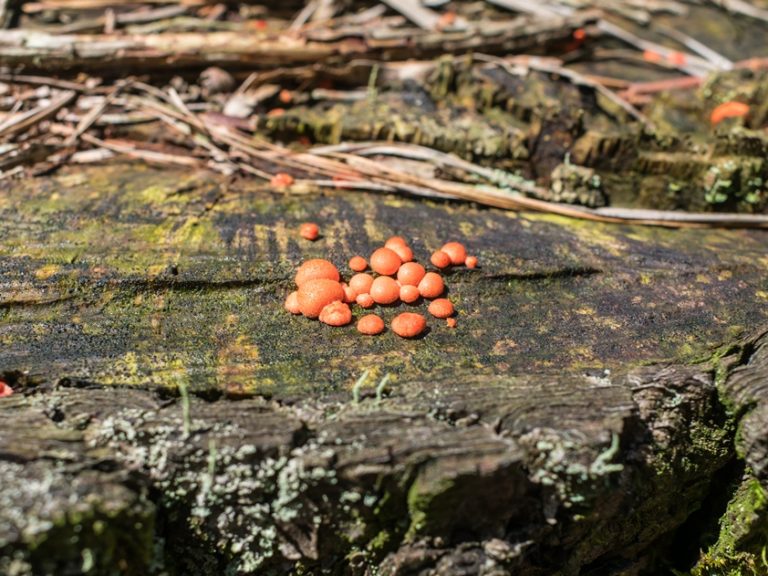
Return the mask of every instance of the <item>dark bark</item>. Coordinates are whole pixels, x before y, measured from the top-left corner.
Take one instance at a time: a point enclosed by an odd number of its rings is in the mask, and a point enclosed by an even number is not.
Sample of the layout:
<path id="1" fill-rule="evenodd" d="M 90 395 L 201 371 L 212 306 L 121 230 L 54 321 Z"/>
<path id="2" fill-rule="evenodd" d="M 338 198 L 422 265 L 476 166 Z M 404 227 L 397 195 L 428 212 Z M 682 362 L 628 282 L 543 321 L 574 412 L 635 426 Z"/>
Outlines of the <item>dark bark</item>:
<path id="1" fill-rule="evenodd" d="M 161 574 L 282 573 L 423 574 L 631 574 L 686 567 L 671 545 L 692 515 L 718 491 L 741 455 L 765 485 L 764 328 L 768 323 L 764 231 L 662 230 L 574 222 L 559 218 L 355 193 L 293 197 L 206 175 L 115 164 L 7 186 L 2 199 L 2 300 L 0 370 L 17 394 L 0 400 L 0 568 L 21 574 Z M 459 312 L 455 331 L 432 319 L 425 338 L 406 342 L 388 333 L 374 339 L 288 315 L 282 308 L 296 264 L 309 257 L 329 256 L 340 265 L 355 253 L 365 254 L 394 232 L 410 237 L 420 260 L 447 239 L 460 239 L 480 256 L 481 268 L 447 274 L 448 291 Z M 298 239 L 295 226 L 308 219 L 319 221 L 324 238 L 313 244 Z M 355 401 L 352 386 L 365 368 L 372 372 Z M 386 372 L 392 379 L 377 393 L 375 388 Z"/>

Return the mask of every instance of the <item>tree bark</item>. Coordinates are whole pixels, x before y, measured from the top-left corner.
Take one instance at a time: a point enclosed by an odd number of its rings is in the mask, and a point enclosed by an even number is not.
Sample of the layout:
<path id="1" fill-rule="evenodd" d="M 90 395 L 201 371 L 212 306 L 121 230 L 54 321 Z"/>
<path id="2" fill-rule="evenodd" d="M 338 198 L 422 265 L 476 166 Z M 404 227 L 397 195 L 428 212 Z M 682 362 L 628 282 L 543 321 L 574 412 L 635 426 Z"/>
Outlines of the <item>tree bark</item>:
<path id="1" fill-rule="evenodd" d="M 4 186 L 1 205 L 0 374 L 17 392 L 0 400 L 0 571 L 19 574 L 281 574 L 293 572 L 341 574 L 638 574 L 667 567 L 686 568 L 682 540 L 699 550 L 700 516 L 714 522 L 726 511 L 717 494 L 735 495 L 745 464 L 765 489 L 766 292 L 765 231 L 667 230 L 577 222 L 545 215 L 509 213 L 461 205 L 340 191 L 326 196 L 277 194 L 248 182 L 226 181 L 210 174 L 112 164 Z M 448 239 L 461 240 L 480 258 L 480 269 L 449 271 L 445 279 L 459 315 L 455 330 L 432 318 L 428 335 L 412 342 L 389 333 L 366 340 L 351 327 L 336 329 L 290 315 L 281 308 L 297 264 L 310 257 L 328 257 L 341 267 L 355 253 L 367 255 L 393 233 L 409 237 L 421 261 Z M 295 230 L 306 219 L 321 223 L 321 241 L 302 241 Z M 370 378 L 354 391 L 354 383 L 367 368 Z M 400 309 L 383 308 L 387 324 Z M 760 520 L 749 531 L 760 535 Z"/>

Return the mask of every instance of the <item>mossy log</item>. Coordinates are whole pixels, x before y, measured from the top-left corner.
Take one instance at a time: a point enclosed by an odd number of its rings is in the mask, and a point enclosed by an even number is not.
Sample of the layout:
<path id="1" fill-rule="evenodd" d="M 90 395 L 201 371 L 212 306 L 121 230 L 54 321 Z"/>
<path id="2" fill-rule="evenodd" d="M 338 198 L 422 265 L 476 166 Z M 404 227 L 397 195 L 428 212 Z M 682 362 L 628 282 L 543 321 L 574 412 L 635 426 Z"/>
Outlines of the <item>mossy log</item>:
<path id="1" fill-rule="evenodd" d="M 640 574 L 692 567 L 700 550 L 711 546 L 708 566 L 729 554 L 744 566 L 758 566 L 765 525 L 766 454 L 765 384 L 768 370 L 768 261 L 765 231 L 667 230 L 587 223 L 546 216 L 351 192 L 293 195 L 209 175 L 116 164 L 60 173 L 44 179 L 5 183 L 0 198 L 0 374 L 17 392 L 0 400 L 0 572 L 11 574 L 486 574 L 567 575 Z M 328 257 L 341 266 L 355 253 L 367 254 L 391 234 L 407 236 L 421 260 L 448 238 L 463 241 L 480 258 L 481 268 L 447 273 L 448 293 L 459 311 L 454 330 L 433 319 L 426 337 L 407 342 L 390 333 L 364 339 L 351 327 L 334 329 L 287 313 L 281 308 L 297 265 L 307 257 Z M 735 537 L 728 521 L 748 500 L 752 505 L 746 532 Z M 320 223 L 323 237 L 313 244 L 298 237 L 297 225 L 307 219 Z M 719 519 L 724 529 L 718 540 L 707 537 Z M 381 310 L 388 322 L 397 309 Z M 368 380 L 353 387 L 366 369 Z"/>

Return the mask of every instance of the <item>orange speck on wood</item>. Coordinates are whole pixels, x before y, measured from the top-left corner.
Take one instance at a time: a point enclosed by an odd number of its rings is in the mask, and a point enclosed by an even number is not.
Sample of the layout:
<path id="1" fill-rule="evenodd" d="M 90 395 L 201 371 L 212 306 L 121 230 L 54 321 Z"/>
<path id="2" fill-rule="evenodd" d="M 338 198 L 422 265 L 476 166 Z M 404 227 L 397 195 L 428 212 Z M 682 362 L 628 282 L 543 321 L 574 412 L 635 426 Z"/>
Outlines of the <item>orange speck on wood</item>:
<path id="1" fill-rule="evenodd" d="M 266 21 L 266 20 L 261 19 L 257 19 L 252 21 L 251 21 L 250 25 L 254 28 L 258 30 L 264 30 L 266 29 L 268 25 Z"/>
<path id="2" fill-rule="evenodd" d="M 417 286 L 426 273 L 426 271 L 422 265 L 415 262 L 405 262 L 399 269 L 397 273 L 397 279 L 401 285 L 406 285 Z"/>
<path id="3" fill-rule="evenodd" d="M 455 23 L 457 17 L 455 12 L 451 11 L 447 11 L 440 16 L 437 22 L 437 29 L 439 30 L 451 26 Z"/>
<path id="4" fill-rule="evenodd" d="M 284 305 L 285 309 L 292 314 L 300 314 L 301 310 L 298 299 L 298 291 L 293 291 L 287 297 Z"/>
<path id="5" fill-rule="evenodd" d="M 370 308 L 374 306 L 375 302 L 372 296 L 368 293 L 362 293 L 357 296 L 356 300 L 357 304 L 366 309 Z"/>
<path id="6" fill-rule="evenodd" d="M 441 251 L 447 254 L 450 258 L 451 263 L 455 265 L 461 265 L 465 262 L 467 254 L 466 249 L 463 244 L 456 242 L 447 242 L 441 249 Z"/>
<path id="7" fill-rule="evenodd" d="M 267 116 L 270 117 L 277 117 L 281 116 L 285 114 L 285 109 L 279 107 L 271 109 L 267 112 Z"/>
<path id="8" fill-rule="evenodd" d="M 353 256 L 349 261 L 349 268 L 356 272 L 363 272 L 368 266 L 367 261 L 363 257 L 359 256 Z"/>
<path id="9" fill-rule="evenodd" d="M 573 38 L 578 41 L 582 41 L 586 39 L 586 32 L 583 28 L 579 28 L 573 31 Z"/>
<path id="10" fill-rule="evenodd" d="M 425 298 L 431 299 L 439 297 L 443 292 L 445 287 L 444 282 L 441 276 L 434 272 L 427 272 L 419 283 L 418 288 L 421 295 Z"/>
<path id="11" fill-rule="evenodd" d="M 300 236 L 308 240 L 312 241 L 316 240 L 319 236 L 319 226 L 315 223 L 308 222 L 301 224 L 299 232 Z"/>
<path id="12" fill-rule="evenodd" d="M 676 50 L 669 55 L 668 60 L 673 64 L 677 66 L 681 66 L 686 64 L 687 58 L 685 54 Z"/>
<path id="13" fill-rule="evenodd" d="M 302 284 L 298 291 L 298 300 L 301 312 L 305 316 L 311 318 L 317 318 L 325 306 L 334 302 L 341 302 L 345 299 L 345 294 L 341 284 L 337 281 L 326 279 L 313 279 Z"/>
<path id="14" fill-rule="evenodd" d="M 400 291 L 400 287 L 394 279 L 388 276 L 380 276 L 374 280 L 370 289 L 370 294 L 374 301 L 379 304 L 390 304 L 395 302 L 399 299 Z"/>
<path id="15" fill-rule="evenodd" d="M 436 267 L 442 269 L 447 267 L 451 264 L 451 260 L 449 255 L 441 250 L 438 250 L 433 253 L 430 258 L 430 262 Z"/>
<path id="16" fill-rule="evenodd" d="M 664 57 L 660 53 L 650 50 L 645 50 L 643 53 L 643 58 L 646 62 L 653 63 L 658 63 L 662 61 Z"/>
<path id="17" fill-rule="evenodd" d="M 0 398 L 10 396 L 14 394 L 14 390 L 5 382 L 0 380 Z"/>
<path id="18" fill-rule="evenodd" d="M 399 315 L 392 320 L 391 327 L 393 331 L 398 335 L 405 338 L 412 338 L 421 334 L 426 327 L 426 319 L 420 314 L 407 312 Z"/>
<path id="19" fill-rule="evenodd" d="M 398 270 L 402 262 L 399 256 L 392 250 L 388 248 L 379 248 L 373 252 L 370 258 L 370 265 L 373 270 L 379 274 L 385 275 L 387 276 L 395 274 Z"/>
<path id="20" fill-rule="evenodd" d="M 385 327 L 383 319 L 375 314 L 369 314 L 361 317 L 357 324 L 357 330 L 361 333 L 367 335 L 376 335 L 381 333 Z"/>
<path id="21" fill-rule="evenodd" d="M 285 104 L 289 103 L 293 100 L 293 96 L 292 92 L 286 89 L 282 89 L 284 90 L 281 90 L 278 97 L 280 101 L 281 102 Z"/>
<path id="22" fill-rule="evenodd" d="M 744 117 L 749 113 L 750 109 L 749 105 L 740 102 L 730 101 L 719 105 L 713 110 L 710 116 L 711 125 L 715 125 L 727 118 Z"/>
<path id="23" fill-rule="evenodd" d="M 360 273 L 353 275 L 349 282 L 349 286 L 358 294 L 366 294 L 370 293 L 370 288 L 374 281 L 373 277 L 368 274 L 364 273 Z"/>
<path id="24" fill-rule="evenodd" d="M 447 318 L 453 315 L 454 311 L 454 306 L 448 299 L 442 298 L 438 298 L 430 303 L 428 310 L 430 314 L 437 318 Z"/>
<path id="25" fill-rule="evenodd" d="M 290 174 L 284 173 L 276 173 L 270 180 L 271 185 L 277 188 L 284 188 L 289 186 L 294 183 L 294 178 Z"/>
<path id="26" fill-rule="evenodd" d="M 299 268 L 295 277 L 295 283 L 299 288 L 307 281 L 315 279 L 324 279 L 333 280 L 337 282 L 341 279 L 338 269 L 330 261 L 323 259 L 310 259 L 303 263 Z"/>
<path id="27" fill-rule="evenodd" d="M 396 245 L 389 248 L 394 252 L 395 252 L 403 263 L 407 263 L 413 261 L 413 252 L 411 248 L 406 245 Z"/>
<path id="28" fill-rule="evenodd" d="M 449 317 L 450 318 L 446 318 L 446 325 L 450 328 L 455 328 L 457 324 L 457 320 L 455 318 Z"/>
<path id="29" fill-rule="evenodd" d="M 319 320 L 328 325 L 337 327 L 346 325 L 350 323 L 352 319 L 352 313 L 347 303 L 335 301 L 325 306 L 320 313 Z"/>
<path id="30" fill-rule="evenodd" d="M 476 268 L 478 264 L 478 258 L 475 256 L 467 256 L 465 263 L 466 267 L 472 269 Z"/>
<path id="31" fill-rule="evenodd" d="M 418 300 L 421 296 L 417 287 L 412 285 L 402 285 L 400 289 L 400 300 L 406 303 L 413 303 Z"/>

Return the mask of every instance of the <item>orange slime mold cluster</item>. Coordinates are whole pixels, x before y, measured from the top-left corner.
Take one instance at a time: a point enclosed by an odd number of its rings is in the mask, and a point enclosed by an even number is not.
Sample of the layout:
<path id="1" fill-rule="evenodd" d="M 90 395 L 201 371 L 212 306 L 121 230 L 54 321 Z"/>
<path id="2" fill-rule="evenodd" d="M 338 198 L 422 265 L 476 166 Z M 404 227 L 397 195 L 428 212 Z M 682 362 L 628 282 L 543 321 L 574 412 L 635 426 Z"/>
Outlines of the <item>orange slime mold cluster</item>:
<path id="1" fill-rule="evenodd" d="M 427 311 L 436 318 L 445 319 L 449 329 L 456 326 L 454 303 L 442 297 L 446 288 L 443 276 L 436 271 L 429 271 L 421 264 L 415 261 L 413 251 L 404 238 L 395 236 L 388 239 L 384 245 L 373 251 L 368 260 L 359 255 L 353 256 L 347 264 L 354 273 L 345 284 L 338 269 L 330 260 L 312 259 L 303 263 L 296 272 L 295 281 L 297 289 L 287 296 L 284 306 L 288 312 L 319 320 L 330 326 L 344 326 L 352 322 L 354 304 L 365 310 L 378 306 L 393 306 L 402 303 L 416 305 L 423 299 L 431 300 Z M 478 263 L 476 256 L 468 256 L 465 246 L 452 240 L 431 255 L 430 262 L 439 270 L 454 266 L 476 267 Z M 392 332 L 403 338 L 415 338 L 424 333 L 427 327 L 427 320 L 423 314 L 411 311 L 402 313 L 393 318 L 390 325 Z M 357 330 L 363 335 L 376 335 L 385 331 L 385 322 L 378 314 L 365 314 L 357 321 Z M 302 225 L 300 232 L 306 239 L 315 239 L 320 232 L 316 224 L 308 223 Z M 370 266 L 372 273 L 363 272 Z"/>

